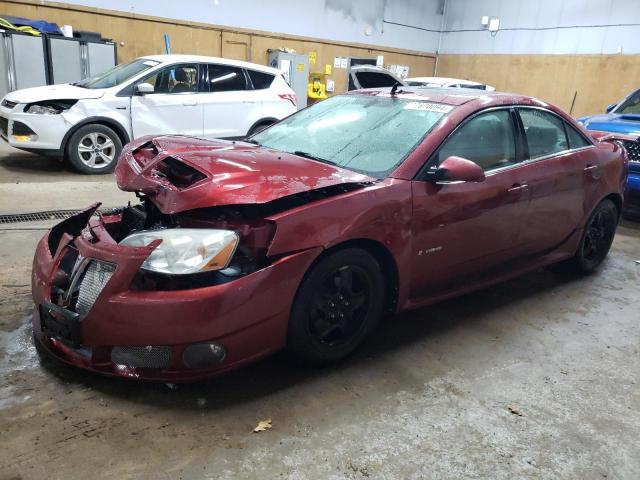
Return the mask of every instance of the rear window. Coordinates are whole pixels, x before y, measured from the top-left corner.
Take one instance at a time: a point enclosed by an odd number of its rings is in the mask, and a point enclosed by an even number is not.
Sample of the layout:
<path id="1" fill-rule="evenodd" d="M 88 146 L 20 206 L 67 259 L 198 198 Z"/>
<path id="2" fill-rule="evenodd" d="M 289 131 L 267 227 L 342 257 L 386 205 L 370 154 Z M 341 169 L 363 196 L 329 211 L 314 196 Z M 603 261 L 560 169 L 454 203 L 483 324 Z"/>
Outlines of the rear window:
<path id="1" fill-rule="evenodd" d="M 236 91 L 245 90 L 247 89 L 246 80 L 242 69 L 235 67 L 224 65 L 209 64 L 208 67 L 208 77 L 207 82 L 210 92 Z"/>
<path id="2" fill-rule="evenodd" d="M 256 71 L 252 70 L 247 70 L 248 73 L 254 88 L 255 89 L 265 89 L 270 87 L 275 77 L 273 75 L 263 72 Z"/>
<path id="3" fill-rule="evenodd" d="M 355 74 L 362 88 L 373 88 L 392 87 L 397 81 L 391 76 L 381 72 L 362 71 Z"/>
<path id="4" fill-rule="evenodd" d="M 581 148 L 592 145 L 573 127 L 565 122 L 565 126 L 569 143 L 569 148 L 573 149 Z"/>

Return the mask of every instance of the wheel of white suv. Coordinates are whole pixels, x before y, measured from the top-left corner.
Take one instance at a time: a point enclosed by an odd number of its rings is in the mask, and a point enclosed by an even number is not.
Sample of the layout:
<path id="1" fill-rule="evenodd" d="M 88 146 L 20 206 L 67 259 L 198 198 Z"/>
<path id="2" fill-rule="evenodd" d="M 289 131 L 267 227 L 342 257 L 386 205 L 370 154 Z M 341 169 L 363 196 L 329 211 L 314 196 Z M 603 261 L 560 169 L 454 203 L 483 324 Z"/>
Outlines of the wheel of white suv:
<path id="1" fill-rule="evenodd" d="M 67 145 L 66 152 L 67 158 L 73 167 L 82 173 L 89 174 L 101 174 L 110 172 L 114 170 L 118 158 L 122 149 L 122 144 L 117 134 L 110 128 L 106 126 L 98 124 L 90 124 L 81 127 L 72 135 Z"/>

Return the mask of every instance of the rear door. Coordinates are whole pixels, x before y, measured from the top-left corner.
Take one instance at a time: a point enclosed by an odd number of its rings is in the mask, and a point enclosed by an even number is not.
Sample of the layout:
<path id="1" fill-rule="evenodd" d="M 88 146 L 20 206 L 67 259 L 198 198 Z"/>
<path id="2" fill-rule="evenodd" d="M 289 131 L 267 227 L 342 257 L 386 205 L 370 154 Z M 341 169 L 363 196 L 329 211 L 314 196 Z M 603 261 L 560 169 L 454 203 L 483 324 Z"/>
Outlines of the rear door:
<path id="1" fill-rule="evenodd" d="M 531 199 L 527 215 L 526 227 L 522 229 L 520 241 L 524 250 L 529 253 L 542 252 L 556 248 L 569 238 L 584 218 L 586 192 L 591 184 L 599 178 L 595 147 L 561 117 L 543 108 L 520 107 L 517 109 L 525 134 L 528 160 L 522 165 L 527 175 L 527 182 L 531 195 Z"/>
<path id="2" fill-rule="evenodd" d="M 154 88 L 154 92 L 143 95 L 138 94 L 134 91 L 131 98 L 131 123 L 134 139 L 145 135 L 164 134 L 180 134 L 198 136 L 203 136 L 203 109 L 199 99 L 200 65 L 196 63 L 184 63 L 168 66 L 142 79 L 139 83 L 150 83 Z"/>
<path id="3" fill-rule="evenodd" d="M 513 259 L 529 198 L 525 176 L 520 167 L 522 154 L 520 133 L 515 124 L 516 115 L 512 109 L 505 108 L 483 112 L 466 121 L 453 132 L 429 161 L 429 169 L 433 170 L 449 156 L 459 156 L 475 162 L 483 168 L 486 178 L 483 182 L 434 182 L 423 180 L 413 182 L 413 246 L 415 262 L 412 274 L 412 297 L 416 299 L 471 282 L 470 275 L 484 274 L 487 270 Z"/>
<path id="4" fill-rule="evenodd" d="M 252 89 L 243 68 L 220 64 L 208 64 L 205 79 L 205 92 L 202 96 L 202 100 L 204 111 L 204 121 L 203 128 L 205 138 L 216 138 L 241 137 L 246 135 L 255 121 L 259 120 L 261 112 L 262 104 L 259 91 Z"/>

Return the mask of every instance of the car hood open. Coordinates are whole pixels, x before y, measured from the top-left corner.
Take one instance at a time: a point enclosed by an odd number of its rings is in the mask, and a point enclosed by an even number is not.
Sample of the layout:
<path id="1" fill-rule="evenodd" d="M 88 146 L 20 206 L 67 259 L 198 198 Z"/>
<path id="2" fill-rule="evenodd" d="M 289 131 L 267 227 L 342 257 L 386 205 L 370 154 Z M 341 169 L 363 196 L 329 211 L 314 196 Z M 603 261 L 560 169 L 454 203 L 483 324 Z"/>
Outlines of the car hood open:
<path id="1" fill-rule="evenodd" d="M 93 99 L 102 97 L 104 94 L 104 89 L 93 89 L 83 88 L 69 84 L 60 84 L 54 85 L 36 87 L 23 89 L 11 92 L 6 95 L 6 99 L 12 102 L 19 103 L 27 103 L 38 102 L 46 100 L 61 100 L 66 99 L 70 100 Z"/>
<path id="2" fill-rule="evenodd" d="M 377 179 L 335 166 L 244 142 L 214 141 L 182 136 L 164 136 L 160 137 L 144 137 L 128 145 L 121 155 L 115 173 L 118 186 L 123 190 L 143 193 L 152 199 L 161 212 L 168 214 L 200 208 L 224 205 L 262 204 L 284 197 L 308 191 L 344 184 L 369 184 Z"/>

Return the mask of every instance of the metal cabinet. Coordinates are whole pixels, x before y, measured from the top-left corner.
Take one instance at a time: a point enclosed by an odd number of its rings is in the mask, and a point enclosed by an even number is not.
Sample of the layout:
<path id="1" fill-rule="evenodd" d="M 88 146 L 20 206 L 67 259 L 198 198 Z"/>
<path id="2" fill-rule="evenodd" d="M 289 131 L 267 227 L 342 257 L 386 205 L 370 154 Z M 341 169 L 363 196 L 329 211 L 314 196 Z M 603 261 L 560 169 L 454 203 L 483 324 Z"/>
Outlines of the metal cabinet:
<path id="1" fill-rule="evenodd" d="M 305 54 L 297 54 L 268 49 L 269 59 L 269 65 L 282 71 L 287 81 L 296 94 L 297 98 L 297 108 L 300 109 L 307 107 L 307 99 L 309 78 L 309 57 Z"/>
<path id="2" fill-rule="evenodd" d="M 71 83 L 98 74 L 111 68 L 117 64 L 116 46 L 113 42 L 91 41 L 48 35 L 35 36 L 19 32 L 0 29 L 0 99 L 11 91 L 50 84 Z"/>
<path id="3" fill-rule="evenodd" d="M 112 42 L 93 42 L 72 38 L 47 36 L 46 40 L 48 48 L 48 61 L 51 84 L 70 83 L 101 73 L 116 65 L 116 45 Z"/>
<path id="4" fill-rule="evenodd" d="M 43 38 L 12 31 L 0 30 L 0 98 L 14 90 L 44 85 L 48 84 L 48 74 L 46 64 L 46 47 Z"/>

